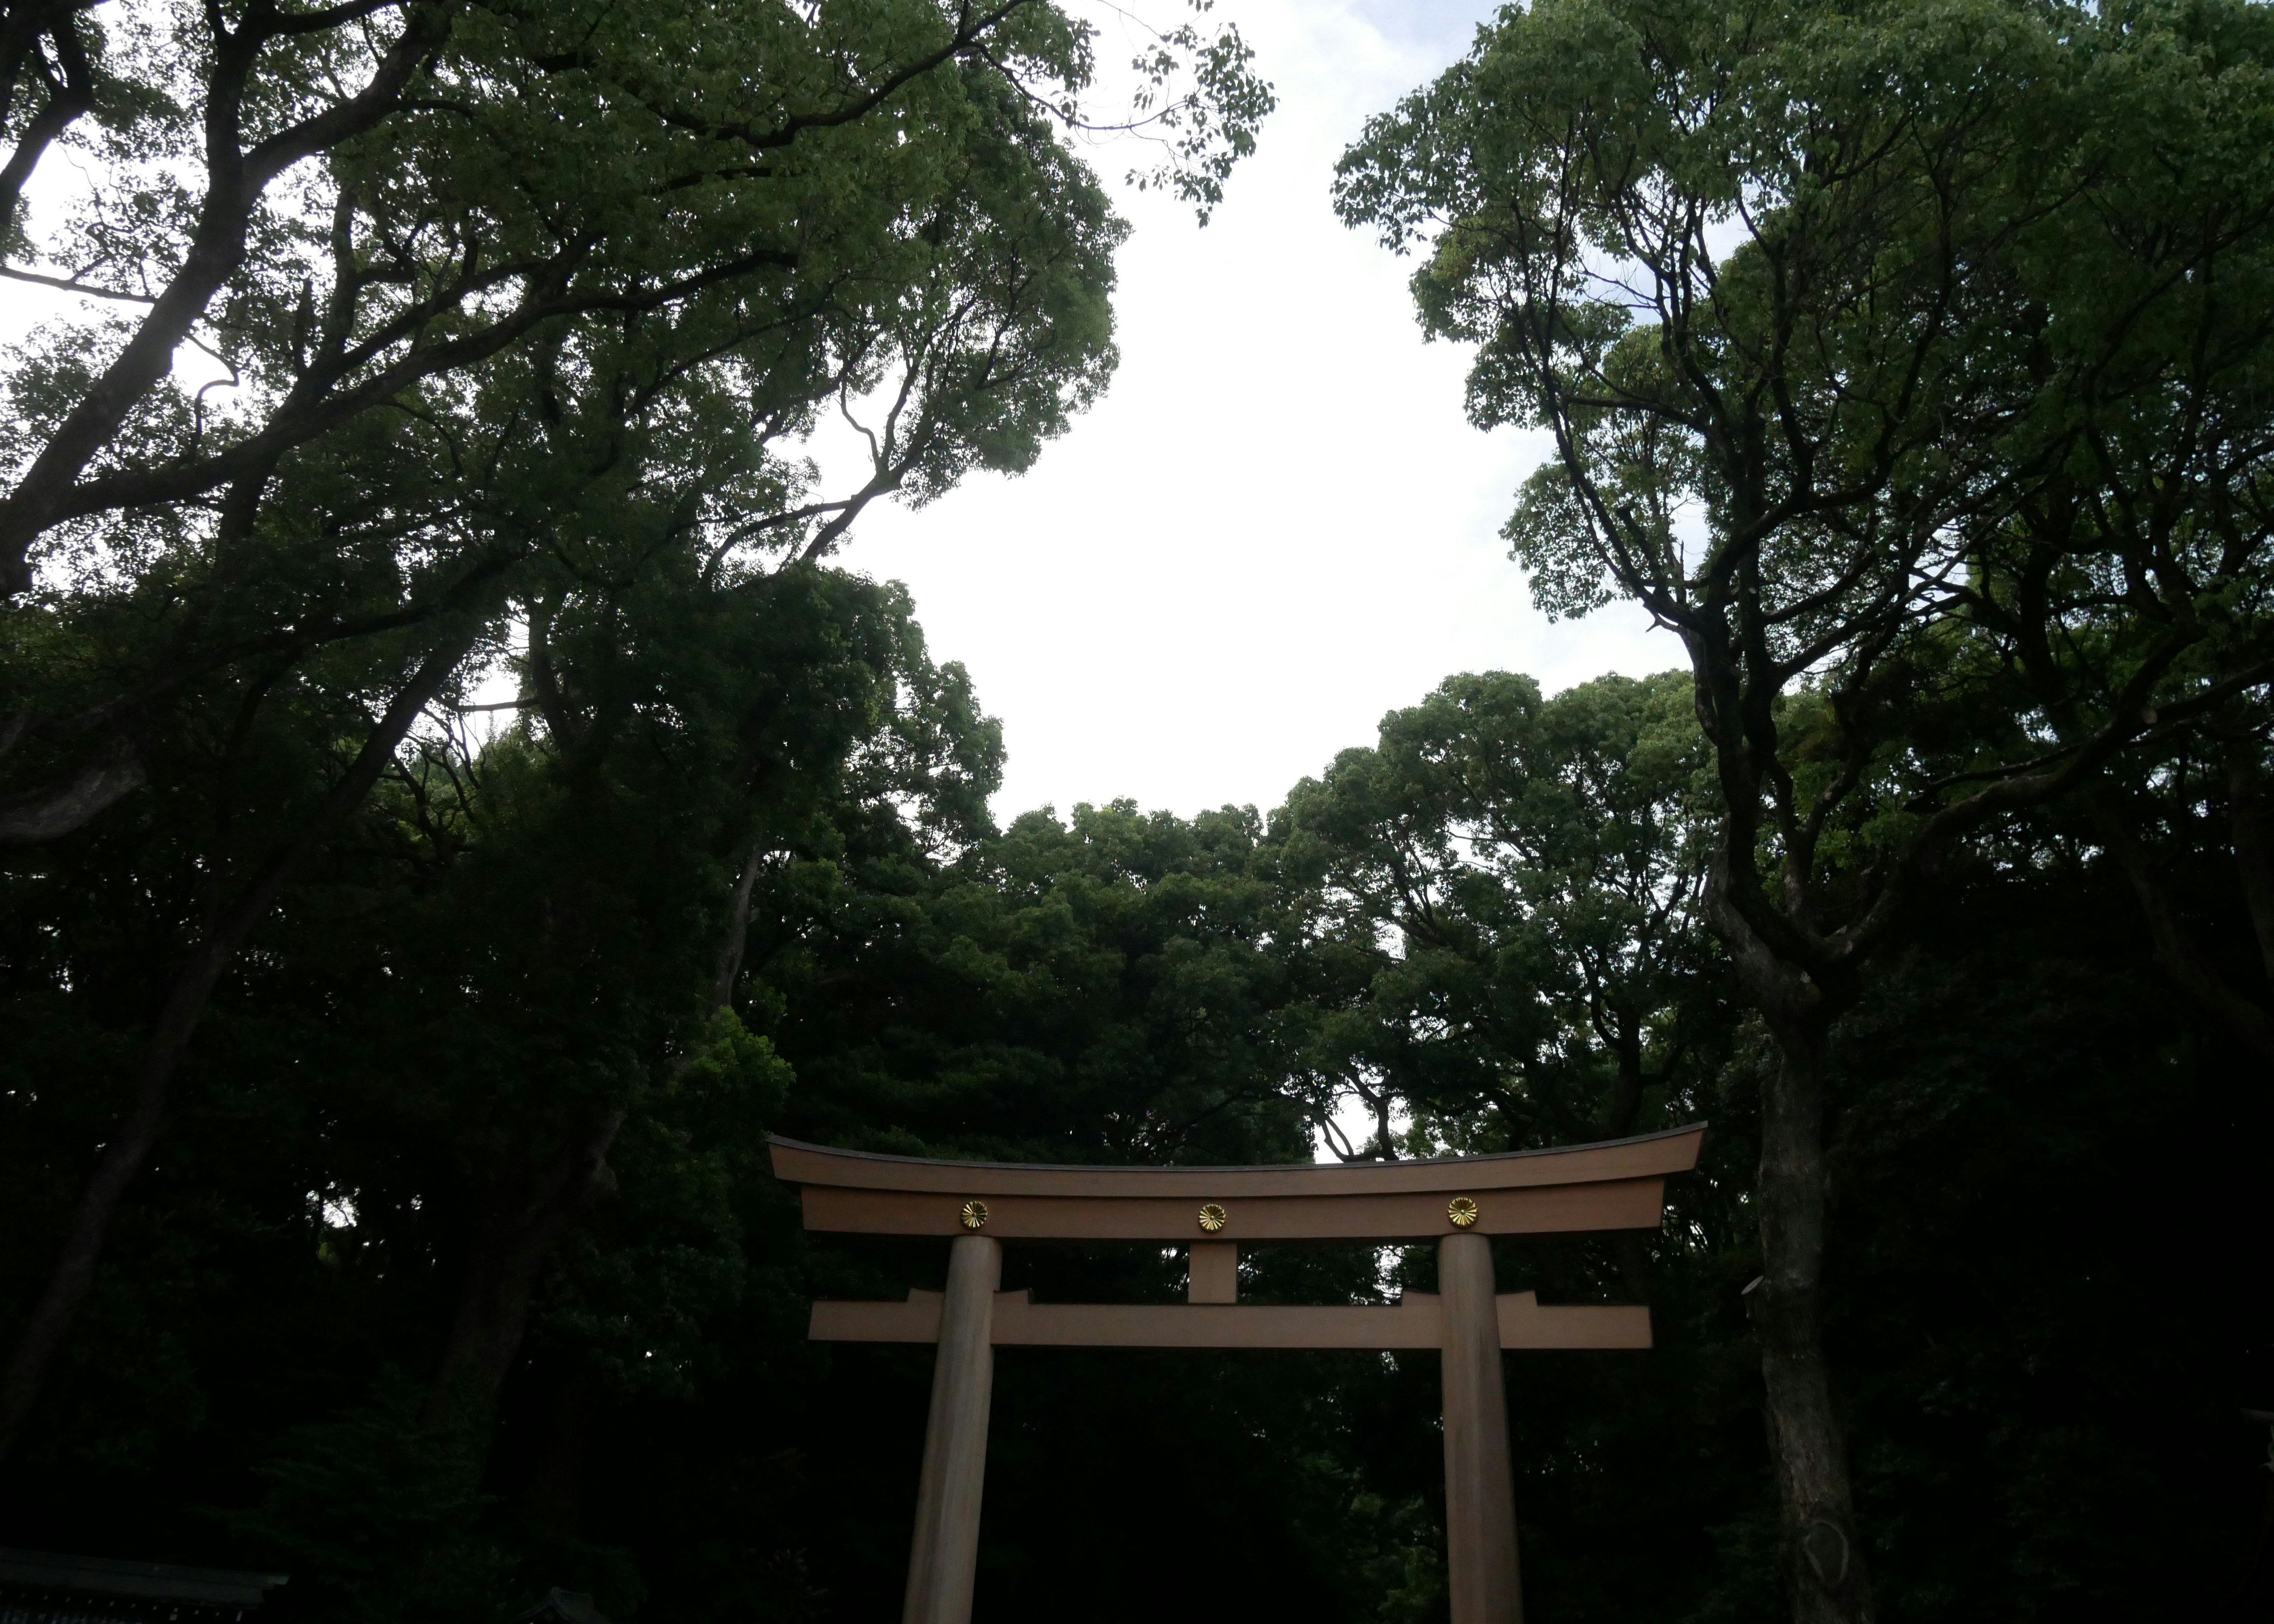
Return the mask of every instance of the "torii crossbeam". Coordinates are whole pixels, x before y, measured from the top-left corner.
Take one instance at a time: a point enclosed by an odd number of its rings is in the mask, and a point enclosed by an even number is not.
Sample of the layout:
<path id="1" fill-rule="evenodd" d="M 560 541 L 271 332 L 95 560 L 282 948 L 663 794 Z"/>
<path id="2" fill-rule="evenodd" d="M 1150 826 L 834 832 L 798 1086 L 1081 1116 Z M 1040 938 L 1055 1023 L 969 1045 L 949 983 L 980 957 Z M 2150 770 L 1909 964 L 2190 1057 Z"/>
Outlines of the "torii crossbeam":
<path id="1" fill-rule="evenodd" d="M 1652 1336 L 1647 1306 L 1540 1306 L 1532 1292 L 1495 1295 L 1489 1235 L 1658 1228 L 1666 1176 L 1694 1168 L 1706 1127 L 1698 1124 L 1662 1133 L 1557 1150 L 1392 1162 L 1211 1168 L 1001 1164 L 862 1154 L 776 1138 L 771 1147 L 776 1177 L 802 1189 L 805 1228 L 816 1231 L 953 1237 L 945 1293 L 911 1290 L 904 1302 L 815 1302 L 809 1335 L 815 1340 L 937 1344 L 903 1624 L 969 1624 L 996 1345 L 1440 1350 L 1443 1362 L 1448 1558 L 1452 1624 L 1521 1624 L 1521 1604 L 1501 1350 L 1648 1348 Z M 1240 1244 L 1438 1242 L 1440 1295 L 1409 1293 L 1393 1307 L 1240 1305 L 1236 1297 Z M 1036 1304 L 1027 1291 L 999 1291 L 1002 1240 L 1179 1242 L 1191 1247 L 1187 1304 Z"/>

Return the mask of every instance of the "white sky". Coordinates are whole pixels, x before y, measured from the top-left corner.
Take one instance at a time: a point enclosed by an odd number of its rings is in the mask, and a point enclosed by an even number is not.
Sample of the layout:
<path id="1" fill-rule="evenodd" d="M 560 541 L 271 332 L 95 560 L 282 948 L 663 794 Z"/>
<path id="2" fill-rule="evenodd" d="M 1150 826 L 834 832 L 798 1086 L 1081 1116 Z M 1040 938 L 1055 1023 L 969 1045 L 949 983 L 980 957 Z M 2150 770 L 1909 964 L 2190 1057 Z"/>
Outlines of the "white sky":
<path id="1" fill-rule="evenodd" d="M 1422 342 L 1404 283 L 1412 266 L 1336 221 L 1329 197 L 1334 162 L 1364 122 L 1455 60 L 1492 6 L 1454 0 L 1219 0 L 1216 14 L 1236 19 L 1281 102 L 1206 230 L 1172 200 L 1127 194 L 1122 207 L 1137 228 L 1120 260 L 1119 371 L 1106 397 L 1022 477 L 982 475 L 927 509 L 871 508 L 840 561 L 910 585 L 935 658 L 965 662 L 984 707 L 1004 721 L 1009 757 L 997 814 L 1126 797 L 1183 814 L 1232 802 L 1269 808 L 1343 748 L 1372 742 L 1379 719 L 1459 671 L 1524 670 L 1552 691 L 1613 670 L 1637 675 L 1680 664 L 1679 647 L 1626 605 L 1552 627 L 1533 610 L 1498 533 L 1519 482 L 1547 450 L 1544 436 L 1472 429 L 1462 414 L 1465 351 Z M 1128 149 L 1103 147 L 1093 155 L 1101 174 L 1118 183 Z"/>

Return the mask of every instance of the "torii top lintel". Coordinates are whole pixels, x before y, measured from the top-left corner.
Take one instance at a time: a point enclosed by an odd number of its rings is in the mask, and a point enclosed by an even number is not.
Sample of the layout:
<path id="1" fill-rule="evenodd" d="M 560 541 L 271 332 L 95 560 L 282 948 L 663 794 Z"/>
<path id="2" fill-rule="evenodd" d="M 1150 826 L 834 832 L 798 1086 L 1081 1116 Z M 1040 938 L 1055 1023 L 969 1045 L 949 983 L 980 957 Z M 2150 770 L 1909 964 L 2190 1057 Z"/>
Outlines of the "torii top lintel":
<path id="1" fill-rule="evenodd" d="M 1419 1240 L 1457 1232 L 1505 1234 L 1658 1228 L 1666 1177 L 1695 1167 L 1706 1125 L 1699 1124 L 1651 1135 L 1551 1150 L 1386 1162 L 1211 1167 L 1042 1164 L 944 1161 L 843 1151 L 779 1138 L 770 1141 L 775 1177 L 802 1190 L 804 1227 L 816 1231 L 950 1237 L 980 1228 L 1000 1239 L 1277 1242 Z"/>

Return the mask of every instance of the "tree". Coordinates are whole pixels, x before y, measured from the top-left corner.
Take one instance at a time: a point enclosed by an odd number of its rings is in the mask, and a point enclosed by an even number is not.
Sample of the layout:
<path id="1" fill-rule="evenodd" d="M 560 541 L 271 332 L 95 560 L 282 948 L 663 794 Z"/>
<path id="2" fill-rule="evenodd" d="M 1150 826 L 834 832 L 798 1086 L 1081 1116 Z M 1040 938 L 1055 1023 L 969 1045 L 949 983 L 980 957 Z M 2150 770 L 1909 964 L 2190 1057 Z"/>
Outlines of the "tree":
<path id="1" fill-rule="evenodd" d="M 803 566 L 704 593 L 653 576 L 547 618 L 541 643 L 544 698 L 520 730 L 478 751 L 440 740 L 397 783 L 405 861 L 421 871 L 435 921 L 407 930 L 396 961 L 368 966 L 407 1002 L 390 1024 L 427 1035 L 415 1048 L 469 1057 L 454 1070 L 445 1109 L 472 1224 L 453 1321 L 427 1391 L 425 1422 L 441 1425 L 454 1402 L 491 1403 L 516 1358 L 531 1297 L 562 1238 L 614 1182 L 610 1149 L 650 1101 L 667 1102 L 697 1062 L 765 1072 L 764 1040 L 752 1056 L 730 1011 L 761 870 L 799 854 L 827 851 L 839 820 L 862 816 L 906 819 L 952 848 L 976 838 L 1000 757 L 995 726 L 977 714 L 960 670 L 932 665 L 902 592 Z M 365 1086 L 383 1094 L 401 1051 L 383 1052 Z"/>
<path id="2" fill-rule="evenodd" d="M 1374 1154 L 1396 1154 L 1386 1124 L 1391 1099 L 1404 1100 L 1429 1142 L 1507 1148 L 1630 1135 L 1644 1119 L 1646 1094 L 1665 1098 L 1708 1036 L 1694 1026 L 1713 973 L 1696 910 L 1705 866 L 1698 799 L 1703 746 L 1677 680 L 1605 678 L 1545 701 L 1531 679 L 1495 673 L 1450 679 L 1423 704 L 1386 717 L 1375 748 L 1344 751 L 1324 778 L 1297 786 L 1284 816 L 1290 870 L 1314 890 L 1319 936 L 1369 963 L 1369 982 L 1353 1022 L 1321 1031 L 1321 1071 L 1367 1100 L 1380 1124 Z M 1400 938 L 1394 959 L 1380 953 L 1385 931 Z"/>
<path id="3" fill-rule="evenodd" d="M 2269 726 L 2263 705 L 2239 696 L 2220 706 L 2200 726 L 2178 729 L 2090 796 L 2096 836 L 2120 861 L 2165 976 L 2235 1036 L 2263 1072 L 2274 1056 L 2274 837 L 2267 796 Z"/>
<path id="4" fill-rule="evenodd" d="M 787 1068 L 728 1012 L 757 866 L 825 854 L 847 824 L 918 849 L 968 844 L 996 773 L 1000 743 L 958 670 L 932 665 L 902 592 L 823 568 L 799 567 L 698 591 L 652 575 L 552 626 L 557 739 L 533 718 L 493 739 L 429 729 L 308 862 L 240 974 L 219 989 L 213 1045 L 188 1060 L 192 1116 L 234 1122 L 270 1165 L 237 1193 L 255 1207 L 326 1207 L 317 1248 L 340 1290 L 396 1321 L 345 1362 L 353 1387 L 373 1380 L 372 1351 L 418 1375 L 407 1423 L 447 1442 L 401 1441 L 395 1465 L 369 1457 L 398 1431 L 389 1403 L 286 1454 L 312 1477 L 270 1508 L 277 1538 L 353 1545 L 317 1487 L 337 1473 L 410 1471 L 389 1492 L 437 1492 L 443 1521 L 477 1510 L 500 1390 L 520 1358 L 533 1307 L 557 1325 L 589 1322 L 566 1344 L 633 1384 L 665 1382 L 690 1357 L 690 1323 L 736 1296 L 741 1220 L 728 1196 L 763 1175 L 764 1131 L 782 1102 Z M 168 807 L 138 801 L 141 838 L 71 840 L 69 929 L 50 928 L 34 907 L 11 910 L 10 1010 L 36 1038 L 37 1092 L 9 1084 L 26 1140 L 49 1155 L 87 1124 L 82 1079 L 131 1027 L 135 1003 L 103 996 L 143 974 L 134 933 L 196 898 L 196 844 L 154 861 Z M 322 781 L 323 750 L 257 763 Z M 493 1604 L 471 1569 L 453 1607 Z M 375 1575 L 373 1605 L 421 1580 Z"/>
<path id="5" fill-rule="evenodd" d="M 936 496 L 973 466 L 1023 469 L 1110 374 L 1111 254 L 1123 232 L 1087 169 L 1057 139 L 1091 71 L 1088 29 L 1035 0 L 982 11 L 859 4 L 779 14 L 674 5 L 534 14 L 410 2 L 296 12 L 265 4 L 134 19 L 107 34 L 76 10 L 24 14 L 15 63 L 83 68 L 104 144 L 71 232 L 49 239 L 65 272 L 20 272 L 142 308 L 139 320 L 56 332 L 11 379 L 13 488 L 0 504 L 0 566 L 15 591 L 0 755 L 25 786 L 0 800 L 0 837 L 40 845 L 65 838 L 141 786 L 198 706 L 236 710 L 222 756 L 257 733 L 274 695 L 358 659 L 364 716 L 326 793 L 286 805 L 245 806 L 225 767 L 215 826 L 265 837 L 209 853 L 209 898 L 154 1010 L 135 1088 L 103 1147 L 0 1387 L 0 1449 L 20 1425 L 87 1290 L 111 1215 L 154 1144 L 178 1062 L 217 980 L 305 859 L 369 791 L 428 705 L 462 692 L 517 620 L 532 628 L 538 691 L 561 594 L 621 585 L 652 568 L 689 584 L 825 556 L 870 500 Z M 1205 207 L 1269 102 L 1233 33 L 1209 43 L 1187 27 L 1157 41 L 1143 70 L 1157 93 L 1187 64 L 1199 86 L 1156 113 L 1171 135 L 1161 177 Z M 802 446 L 832 406 L 866 435 L 870 475 L 847 495 L 820 493 Z M 230 370 L 229 407 L 163 381 L 179 344 L 197 343 Z M 18 128 L 17 179 L 72 123 L 37 116 Z"/>
<path id="6" fill-rule="evenodd" d="M 566 600 L 553 647 L 578 748 L 535 721 L 421 732 L 309 861 L 211 1004 L 160 1154 L 121 1211 L 81 1321 L 0 1491 L 0 1517 L 23 1543 L 291 1572 L 294 1616 L 383 1624 L 493 1620 L 565 1584 L 627 1618 L 856 1620 L 896 1604 L 930 1377 L 927 1351 L 809 1343 L 809 1299 L 896 1295 L 940 1265 L 936 1247 L 810 1237 L 765 1168 L 768 1132 L 944 1154 L 1233 1162 L 1305 1156 L 1319 1034 L 1406 1028 L 1437 1136 L 1599 1129 L 1615 1057 L 1577 1023 L 1561 1057 L 1495 1003 L 1567 996 L 1555 944 L 1591 945 L 1570 879 L 1603 852 L 1686 861 L 1659 837 L 1713 802 L 1675 793 L 1700 746 L 1676 680 L 1597 684 L 1537 704 L 1517 678 L 1457 679 L 1298 799 L 1340 821 L 1103 808 L 980 823 L 1000 741 L 952 667 L 930 663 L 899 594 L 822 567 L 692 595 L 655 580 Z M 2251 1290 L 2268 1095 L 2227 1032 L 2158 982 L 2119 865 L 2075 801 L 2001 824 L 1961 846 L 1829 1043 L 1835 1292 L 1825 1308 L 1880 1594 L 1890 1614 L 1931 1620 L 2208 1616 L 2260 1531 L 2264 1439 L 2233 1413 L 2263 1393 L 2273 1303 Z M 1157 1618 L 1196 1582 L 1251 1613 L 1294 1590 L 1312 1617 L 1358 1624 L 1431 1615 L 1442 1470 L 1434 1359 L 1026 1351 L 1000 1367 L 983 1583 L 1003 1619 L 1057 1618 L 1076 1588 L 1103 1620 Z M 1712 975 L 1675 977 L 1653 1031 L 1699 1034 L 1668 1077 L 1669 1114 L 1712 1120 L 1705 1165 L 1669 1187 L 1677 1222 L 1648 1247 L 1654 1349 L 1625 1356 L 1518 1356 L 1510 1394 L 1528 1595 L 1557 1619 L 1753 1620 L 1775 1609 L 1779 1511 L 1742 1288 L 1759 1269 L 1748 1176 L 1775 1048 Z M 27 1297 L 110 1103 L 94 1085 L 132 1053 L 158 936 L 197 909 L 206 801 L 154 789 L 7 875 L 0 915 L 0 1290 Z M 1578 858 L 1570 870 L 1480 869 L 1438 914 L 1516 956 L 1452 955 L 1412 981 L 1316 863 L 1361 877 L 1473 781 L 1519 850 Z M 518 1308 L 491 1228 L 501 1201 L 619 1108 L 601 1184 L 576 1194 Z M 1242 1294 L 1259 1301 L 1368 1300 L 1430 1282 L 1424 1259 L 1261 1247 L 1245 1254 Z M 1173 1301 L 1185 1283 L 1173 1250 L 1014 1249 L 1012 1282 L 1063 1300 Z M 345 702 L 288 686 L 238 765 L 278 800 L 321 792 Z M 1591 1237 L 1501 1242 L 1502 1286 L 1571 1303 L 1631 1297 L 1622 1259 Z M 1163 1560 L 1146 1507 L 1209 1492 L 1223 1536 Z M 478 1357 L 445 1378 L 464 1309 L 520 1341 L 489 1403 Z M 727 1015 L 710 1010 L 753 834 L 764 837 Z M 1459 1092 L 1484 1072 L 1537 1086 L 1544 1115 L 1499 1119 Z M 2225 852 L 2168 846 L 2175 895 L 2217 898 Z M 2247 919 L 2204 911 L 2213 950 L 2248 955 Z M 1416 992 L 1459 1019 L 1422 1026 Z"/>
<path id="7" fill-rule="evenodd" d="M 49 333 L 11 378 L 10 544 L 15 614 L 146 583 L 182 601 L 177 633 L 91 693 L 16 692 L 1 737 L 20 787 L 0 808 L 0 834 L 21 841 L 61 834 L 139 783 L 135 740 L 179 684 L 232 662 L 306 650 L 362 629 L 329 612 L 392 522 L 406 546 L 476 561 L 488 516 L 443 499 L 418 515 L 353 499 L 331 522 L 267 526 L 267 546 L 247 545 L 266 510 L 373 478 L 372 458 L 441 459 L 459 484 L 495 475 L 580 415 L 590 464 L 548 470 L 570 488 L 636 455 L 608 434 L 615 418 L 671 432 L 679 500 L 716 548 L 827 552 L 867 501 L 896 491 L 933 495 L 974 462 L 1019 469 L 1111 372 L 1106 260 L 1120 229 L 1052 130 L 1091 71 L 1087 30 L 1034 0 L 978 14 L 855 4 L 764 19 L 681 5 L 522 15 L 424 3 L 137 19 L 111 41 L 76 9 L 23 19 L 56 53 L 87 56 L 105 139 L 82 168 L 89 184 L 43 246 L 72 261 L 56 280 L 146 310 L 138 321 L 71 323 Z M 1186 123 L 1167 174 L 1204 201 L 1269 101 L 1230 33 L 1203 52 L 1204 92 L 1167 109 Z M 870 407 L 870 477 L 845 495 L 821 493 L 798 447 L 825 410 Z M 192 342 L 228 372 L 192 395 L 165 382 L 170 356 Z M 1151 71 L 1163 80 L 1202 44 L 1188 29 L 1165 41 Z M 397 621 L 439 612 L 433 597 L 396 604 Z M 27 126 L 17 159 L 36 162 L 42 136 Z"/>
<path id="8" fill-rule="evenodd" d="M 888 2 L 770 11 L 700 3 L 524 11 L 443 0 L 363 0 L 313 11 L 252 0 L 241 7 L 132 16 L 109 28 L 74 5 L 11 11 L 0 84 L 9 96 L 37 77 L 47 99 L 13 125 L 4 225 L 12 259 L 32 240 L 17 212 L 25 184 L 83 113 L 97 118 L 102 162 L 47 253 L 56 268 L 10 274 L 109 299 L 140 312 L 110 330 L 72 334 L 61 347 L 0 514 L 0 577 L 15 594 L 33 587 L 36 545 L 53 527 L 197 498 L 273 470 L 282 455 L 425 382 L 458 376 L 546 331 L 660 316 L 711 328 L 688 361 L 734 363 L 749 341 L 829 309 L 874 319 L 930 245 L 904 227 L 938 196 L 969 139 L 1031 108 L 1069 122 L 1091 75 L 1091 30 L 1041 0 L 1008 0 L 986 9 Z M 1160 37 L 1141 64 L 1156 94 L 1182 65 L 1197 66 L 1198 90 L 1164 109 L 1177 140 L 1158 177 L 1205 205 L 1269 103 L 1232 32 L 1206 45 L 1188 28 Z M 212 413 L 162 388 L 177 348 L 207 346 L 230 372 L 235 406 Z M 850 351 L 809 343 L 804 360 L 825 372 L 862 365 L 859 342 Z M 753 402 L 762 413 L 789 403 L 778 381 Z"/>
<path id="9" fill-rule="evenodd" d="M 1186 818 L 1119 802 L 1033 812 L 937 867 L 864 838 L 826 864 L 789 865 L 768 875 L 742 1013 L 798 1070 L 784 1130 L 796 1137 L 894 1152 L 1020 1161 L 1226 1164 L 1306 1159 L 1311 1147 L 1302 1101 L 1284 1087 L 1313 981 L 1302 964 L 1301 893 L 1283 883 L 1278 843 L 1252 808 L 1224 808 Z M 1299 1605 L 1307 1617 L 1426 1617 L 1439 1554 L 1424 1495 L 1441 1478 L 1427 1375 L 1358 1356 L 1319 1357 L 1292 1382 L 1282 1356 L 1194 1365 L 1186 1355 L 1013 1358 L 999 1372 L 981 1568 L 987 1609 L 1010 1616 L 1054 1614 L 1073 1592 L 1100 1619 L 1153 1619 L 1201 1590 L 1236 1613 Z M 801 1429 L 804 1468 L 828 1483 L 912 1491 L 928 1365 L 922 1350 L 902 1365 L 840 1350 L 829 1358 L 844 1408 Z M 1185 1289 L 1182 1248 L 1017 1249 L 1010 1282 L 1059 1301 L 1173 1301 Z M 1380 1301 L 1380 1265 L 1370 1249 L 1244 1249 L 1241 1295 L 1258 1301 Z M 844 1244 L 802 1239 L 817 1295 L 882 1296 L 937 1267 L 933 1249 Z M 898 1604 L 906 1497 L 889 1500 L 883 1527 L 835 1536 L 875 1541 L 878 1574 L 840 1574 L 837 1617 L 866 1617 Z M 1223 1534 L 1163 1566 L 1145 1514 L 1201 1481 L 1220 1498 Z M 868 1462 L 905 1460 L 907 1470 L 875 1485 Z"/>
<path id="10" fill-rule="evenodd" d="M 2096 755 L 2112 730 L 2134 736 L 2132 747 L 2082 792 L 2099 836 L 2121 861 L 2166 974 L 2274 1068 L 2274 1018 L 2265 1001 L 2274 932 L 2274 883 L 2262 783 L 2270 735 L 2265 689 L 2274 662 L 2269 613 L 2274 527 L 2274 169 L 2266 154 L 2274 135 L 2274 28 L 2255 7 L 2220 8 L 2196 16 L 2149 6 L 2120 8 L 2079 40 L 2090 108 L 2064 178 L 2087 207 L 2062 209 L 2055 229 L 2030 232 L 2014 255 L 2033 342 L 2027 374 L 2034 387 L 2000 456 L 2015 471 L 2000 500 L 1962 515 L 1954 538 L 1965 572 L 1946 584 L 1950 611 L 1975 641 L 1966 676 L 2021 717 L 2046 758 Z M 2225 965 L 2167 880 L 2185 868 L 2157 845 L 2198 816 L 2222 825 L 2238 896 L 2262 945 L 2255 962 Z"/>
<path id="11" fill-rule="evenodd" d="M 1758 7 L 1741 11 L 1577 0 L 1504 15 L 1465 61 L 1369 129 L 1340 170 L 1344 217 L 1431 251 L 1413 283 L 1427 330 L 1480 345 L 1469 395 L 1474 419 L 1548 426 L 1558 455 L 1530 481 L 1507 531 L 1544 607 L 1571 614 L 1625 596 L 1683 639 L 1721 793 L 1706 913 L 1780 1053 L 1764 1108 L 1758 1190 L 1764 1274 L 1751 1297 L 1781 1478 L 1783 1559 L 1796 1619 L 1866 1620 L 1874 1605 L 1824 1343 L 1826 1045 L 1925 877 L 1967 837 L 2017 809 L 2095 785 L 2154 731 L 2195 724 L 2268 679 L 2263 508 L 2266 302 L 2254 294 L 2274 239 L 2274 189 L 2258 152 L 2269 115 L 2263 14 L 2253 8 Z M 2113 515 L 2152 490 L 2144 508 L 2042 550 L 2059 583 L 2022 617 L 2083 663 L 2029 691 L 2004 680 L 2021 650 L 1997 545 L 2067 488 Z"/>
<path id="12" fill-rule="evenodd" d="M 1076 808 L 1070 823 L 1037 810 L 930 874 L 921 866 L 871 859 L 853 873 L 826 865 L 768 877 L 776 936 L 753 941 L 753 972 L 787 1004 L 771 1021 L 749 1016 L 818 1086 L 805 1130 L 815 1138 L 909 1152 L 953 1145 L 958 1153 L 1020 1160 L 1230 1162 L 1299 1158 L 1308 1146 L 1301 1114 L 1279 1086 L 1286 1056 L 1283 1016 L 1299 989 L 1281 949 L 1290 932 L 1261 822 L 1251 810 L 1224 808 L 1189 821 L 1121 802 Z"/>

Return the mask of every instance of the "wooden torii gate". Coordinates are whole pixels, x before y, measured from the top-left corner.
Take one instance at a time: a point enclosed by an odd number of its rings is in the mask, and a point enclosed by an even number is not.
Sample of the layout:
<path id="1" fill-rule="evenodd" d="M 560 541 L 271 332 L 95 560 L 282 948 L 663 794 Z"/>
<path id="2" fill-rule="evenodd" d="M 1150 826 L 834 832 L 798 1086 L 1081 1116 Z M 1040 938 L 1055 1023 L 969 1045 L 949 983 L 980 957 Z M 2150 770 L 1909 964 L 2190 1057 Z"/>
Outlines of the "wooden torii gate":
<path id="1" fill-rule="evenodd" d="M 1532 1292 L 1496 1295 L 1488 1235 L 1659 1228 L 1666 1176 L 1694 1168 L 1705 1127 L 1698 1124 L 1658 1134 L 1551 1151 L 1377 1163 L 1212 1168 L 1002 1164 L 863 1154 L 775 1138 L 771 1147 L 776 1177 L 802 1190 L 804 1227 L 812 1231 L 953 1237 L 945 1292 L 911 1290 L 904 1302 L 815 1302 L 809 1336 L 823 1341 L 937 1343 L 937 1350 L 903 1616 L 904 1624 L 968 1624 L 971 1617 L 995 1346 L 1438 1350 L 1442 1359 L 1449 1579 L 1453 1624 L 1519 1624 L 1522 1613 L 1501 1350 L 1650 1347 L 1647 1306 L 1540 1306 Z M 1239 1305 L 1236 1297 L 1240 1244 L 1438 1242 L 1440 1294 L 1408 1293 L 1393 1307 Z M 1191 1247 L 1187 1304 L 1036 1304 L 1028 1292 L 999 1290 L 1003 1240 L 1180 1243 Z"/>

